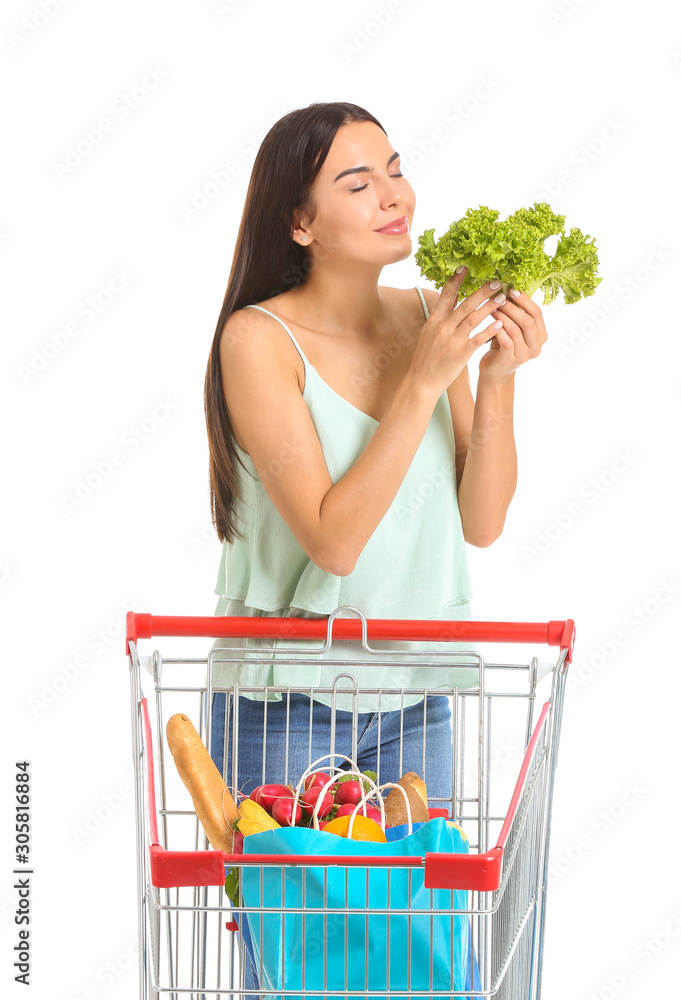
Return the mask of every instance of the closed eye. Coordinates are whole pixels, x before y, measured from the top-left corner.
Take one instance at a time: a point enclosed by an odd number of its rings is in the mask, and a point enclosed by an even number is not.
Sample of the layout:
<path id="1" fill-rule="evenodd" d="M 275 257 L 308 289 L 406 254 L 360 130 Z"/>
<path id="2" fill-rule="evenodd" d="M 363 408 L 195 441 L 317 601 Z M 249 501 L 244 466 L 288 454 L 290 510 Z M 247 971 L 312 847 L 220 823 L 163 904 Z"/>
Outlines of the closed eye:
<path id="1" fill-rule="evenodd" d="M 351 193 L 356 193 L 356 192 L 364 190 L 369 185 L 367 184 L 364 185 L 355 189 L 349 189 Z M 394 175 L 389 175 L 392 177 L 401 177 L 405 176 L 401 173 L 398 173 Z"/>

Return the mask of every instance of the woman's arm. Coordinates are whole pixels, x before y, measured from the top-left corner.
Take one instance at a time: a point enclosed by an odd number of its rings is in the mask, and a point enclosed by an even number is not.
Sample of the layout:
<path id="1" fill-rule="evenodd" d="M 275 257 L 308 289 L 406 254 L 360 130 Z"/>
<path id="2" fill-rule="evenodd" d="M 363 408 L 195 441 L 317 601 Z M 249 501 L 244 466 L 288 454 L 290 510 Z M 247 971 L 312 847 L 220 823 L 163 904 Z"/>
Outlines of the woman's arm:
<path id="1" fill-rule="evenodd" d="M 539 355 L 547 336 L 540 307 L 523 293 L 519 293 L 492 314 L 505 323 L 481 361 L 475 402 L 472 394 L 467 366 L 447 389 L 455 441 L 455 462 L 459 507 L 465 541 L 478 547 L 487 547 L 500 536 L 517 483 L 517 458 L 513 426 L 514 372 L 521 364 Z M 436 304 L 440 293 L 423 289 L 429 313 Z"/>
<path id="2" fill-rule="evenodd" d="M 473 421 L 475 403 L 471 388 L 467 365 L 458 377 L 447 389 L 447 393 L 450 407 L 455 445 L 455 464 L 457 489 L 461 481 L 467 456 Z"/>
<path id="3" fill-rule="evenodd" d="M 455 443 L 455 464 L 457 488 L 460 483 L 464 470 L 472 427 L 475 402 L 472 393 L 467 364 L 460 374 L 447 388 L 447 392 L 452 419 L 452 425 Z M 422 288 L 423 293 L 429 314 L 433 310 L 439 299 L 441 293 L 431 289 Z"/>
<path id="4" fill-rule="evenodd" d="M 517 459 L 513 425 L 514 373 L 504 379 L 488 380 L 483 375 L 479 378 L 463 473 L 458 484 L 458 501 L 464 537 L 467 542 L 478 547 L 488 547 L 500 536 L 517 482 Z"/>

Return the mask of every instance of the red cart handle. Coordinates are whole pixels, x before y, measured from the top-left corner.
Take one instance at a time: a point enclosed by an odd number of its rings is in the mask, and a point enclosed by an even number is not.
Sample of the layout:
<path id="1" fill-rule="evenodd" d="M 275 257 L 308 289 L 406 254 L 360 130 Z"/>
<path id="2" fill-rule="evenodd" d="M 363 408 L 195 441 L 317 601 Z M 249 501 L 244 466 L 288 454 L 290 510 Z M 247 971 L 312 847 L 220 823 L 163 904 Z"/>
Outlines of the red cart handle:
<path id="1" fill-rule="evenodd" d="M 367 619 L 367 640 L 444 641 L 477 641 L 534 643 L 560 647 L 567 650 L 566 660 L 571 663 L 575 634 L 575 625 L 572 619 L 545 623 L 523 622 L 497 622 L 389 619 Z M 327 618 L 222 616 L 187 617 L 183 616 L 158 616 L 145 613 L 127 612 L 126 652 L 129 656 L 129 641 L 161 636 L 204 637 L 247 637 L 325 639 L 327 634 Z M 334 619 L 332 633 L 334 639 L 362 639 L 362 622 L 358 617 Z"/>

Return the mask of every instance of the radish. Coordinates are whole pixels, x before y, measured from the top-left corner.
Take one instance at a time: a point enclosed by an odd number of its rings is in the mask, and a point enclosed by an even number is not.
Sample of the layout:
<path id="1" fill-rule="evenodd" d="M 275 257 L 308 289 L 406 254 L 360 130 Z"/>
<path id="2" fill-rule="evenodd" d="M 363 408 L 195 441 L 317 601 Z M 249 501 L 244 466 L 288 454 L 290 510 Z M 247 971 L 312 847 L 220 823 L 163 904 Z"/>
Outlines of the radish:
<path id="1" fill-rule="evenodd" d="M 381 826 L 381 814 L 379 810 L 367 802 L 366 805 L 366 813 L 367 817 L 373 820 Z M 351 815 L 354 811 L 356 803 L 354 805 L 351 803 L 346 803 L 339 808 L 336 814 L 336 818 L 345 815 Z M 362 806 L 358 811 L 357 815 L 363 815 Z"/>
<path id="2" fill-rule="evenodd" d="M 344 805 L 350 803 L 354 806 L 362 797 L 364 793 L 359 781 L 351 780 L 345 780 L 338 784 L 334 798 L 335 804 Z"/>
<path id="3" fill-rule="evenodd" d="M 293 818 L 293 809 L 294 801 L 292 797 L 288 796 L 283 796 L 275 799 L 272 806 L 272 818 L 283 827 L 301 824 L 303 813 L 300 802 L 296 805 L 295 816 L 295 821 Z"/>
<path id="4" fill-rule="evenodd" d="M 278 798 L 283 797 L 288 797 L 293 799 L 294 794 L 294 790 L 288 786 L 277 784 L 261 785 L 253 791 L 249 797 L 271 814 L 273 802 Z"/>
<path id="5" fill-rule="evenodd" d="M 309 816 L 313 814 L 315 806 L 322 790 L 322 786 L 316 786 L 308 789 L 303 793 L 300 799 L 300 803 L 305 814 Z M 318 817 L 320 819 L 328 814 L 334 806 L 334 802 L 329 790 L 323 794 L 322 803 L 319 808 Z"/>
<path id="6" fill-rule="evenodd" d="M 322 787 L 330 781 L 331 777 L 330 775 L 323 772 L 314 772 L 307 776 L 304 781 L 304 790 L 308 790 L 317 787 Z"/>
<path id="7" fill-rule="evenodd" d="M 234 834 L 232 853 L 235 854 L 243 854 L 243 844 L 244 836 L 241 832 L 237 830 Z"/>

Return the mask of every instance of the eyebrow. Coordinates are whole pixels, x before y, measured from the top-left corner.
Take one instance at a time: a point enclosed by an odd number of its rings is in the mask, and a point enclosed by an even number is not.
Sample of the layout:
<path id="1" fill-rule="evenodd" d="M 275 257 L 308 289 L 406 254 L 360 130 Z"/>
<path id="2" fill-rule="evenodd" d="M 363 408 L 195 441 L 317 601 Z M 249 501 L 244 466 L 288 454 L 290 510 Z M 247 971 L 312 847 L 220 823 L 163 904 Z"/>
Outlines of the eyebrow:
<path id="1" fill-rule="evenodd" d="M 334 178 L 334 183 L 346 175 L 364 172 L 373 172 L 374 168 L 366 166 L 360 166 L 358 167 L 350 168 L 343 171 Z M 390 165 L 394 160 L 400 156 L 399 152 L 394 152 L 387 162 L 386 167 Z"/>

